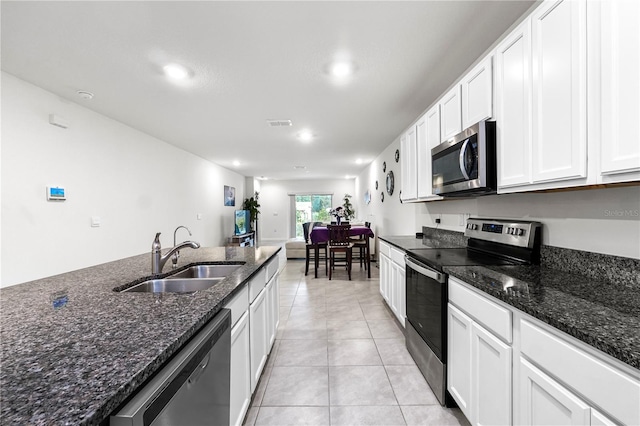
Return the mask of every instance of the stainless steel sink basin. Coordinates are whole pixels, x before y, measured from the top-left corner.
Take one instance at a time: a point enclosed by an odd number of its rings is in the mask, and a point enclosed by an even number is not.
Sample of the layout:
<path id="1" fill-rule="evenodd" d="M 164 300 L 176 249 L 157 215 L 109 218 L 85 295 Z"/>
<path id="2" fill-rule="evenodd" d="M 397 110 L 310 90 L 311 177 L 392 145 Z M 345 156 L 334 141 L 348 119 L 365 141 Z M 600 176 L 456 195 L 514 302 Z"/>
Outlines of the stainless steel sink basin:
<path id="1" fill-rule="evenodd" d="M 191 293 L 196 291 L 205 290 L 209 288 L 222 280 L 223 276 L 217 278 L 197 279 L 165 279 L 155 279 L 146 281 L 124 290 L 121 292 L 141 292 L 162 293 L 166 292 L 177 293 Z"/>
<path id="2" fill-rule="evenodd" d="M 197 265 L 171 275 L 166 278 L 169 280 L 191 278 L 222 278 L 227 276 L 243 265 L 237 264 L 222 264 L 218 265 Z"/>

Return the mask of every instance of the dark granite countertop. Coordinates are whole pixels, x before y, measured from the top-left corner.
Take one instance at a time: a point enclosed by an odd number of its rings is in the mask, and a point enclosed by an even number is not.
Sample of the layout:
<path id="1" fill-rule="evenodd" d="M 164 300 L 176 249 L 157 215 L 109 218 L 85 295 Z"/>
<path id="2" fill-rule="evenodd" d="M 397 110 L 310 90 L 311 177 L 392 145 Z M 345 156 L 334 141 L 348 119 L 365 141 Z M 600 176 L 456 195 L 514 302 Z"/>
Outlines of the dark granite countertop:
<path id="1" fill-rule="evenodd" d="M 247 281 L 258 270 L 279 251 L 279 247 L 242 248 L 236 247 L 181 249 L 180 266 L 185 267 L 193 263 L 222 262 L 246 262 L 243 266 L 210 289 L 191 294 L 116 293 L 114 288 L 150 275 L 151 259 L 148 253 L 31 282 L 0 289 L 0 331 L 1 353 L 0 388 L 0 424 L 98 424 L 111 413 L 216 314 Z M 53 309 L 51 294 L 62 290 L 69 298 L 65 306 Z M 171 269 L 166 265 L 165 274 Z"/>
<path id="2" fill-rule="evenodd" d="M 474 266 L 444 267 L 445 272 L 526 313 L 578 339 L 635 368 L 640 370 L 640 275 L 638 271 L 639 260 L 547 246 L 542 246 L 542 266 Z M 430 233 L 425 239 L 418 239 L 413 236 L 401 236 L 379 237 L 385 241 L 403 250 L 419 248 L 449 248 L 464 247 L 461 233 L 423 228 Z"/>
<path id="3" fill-rule="evenodd" d="M 445 272 L 522 311 L 612 356 L 635 368 L 640 370 L 640 294 L 619 283 L 611 283 L 604 280 L 596 280 L 583 275 L 533 265 L 535 266 L 496 266 L 444 267 Z"/>

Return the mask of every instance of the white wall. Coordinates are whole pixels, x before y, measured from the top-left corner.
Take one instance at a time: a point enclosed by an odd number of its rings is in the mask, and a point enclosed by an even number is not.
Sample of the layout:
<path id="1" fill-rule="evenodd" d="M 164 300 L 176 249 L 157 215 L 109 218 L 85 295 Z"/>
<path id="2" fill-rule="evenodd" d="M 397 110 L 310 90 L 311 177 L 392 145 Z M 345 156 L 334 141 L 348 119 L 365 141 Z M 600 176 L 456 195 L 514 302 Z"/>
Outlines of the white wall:
<path id="1" fill-rule="evenodd" d="M 561 247 L 640 259 L 640 186 L 630 187 L 607 188 L 543 193 L 526 193 L 497 195 L 468 199 L 417 204 L 416 223 L 435 226 L 435 218 L 441 215 L 441 228 L 463 231 L 465 226 L 459 225 L 460 214 L 483 217 L 510 218 L 539 221 L 543 223 L 543 244 Z"/>
<path id="2" fill-rule="evenodd" d="M 393 159 L 395 151 L 399 146 L 399 140 L 395 140 L 378 158 L 359 175 L 356 181 L 356 200 L 359 211 L 370 217 L 377 235 L 411 235 L 422 230 L 422 226 L 436 226 L 435 219 L 441 217 L 440 228 L 463 232 L 465 218 L 470 216 L 535 220 L 543 223 L 543 243 L 554 246 L 634 258 L 640 258 L 640 187 L 636 186 L 542 193 L 526 193 L 497 195 L 466 199 L 400 204 L 397 193 L 402 186 L 400 175 L 400 164 Z M 384 191 L 385 181 L 382 171 L 383 160 L 387 165 L 387 171 L 394 170 L 396 188 L 392 198 L 385 194 L 384 204 L 380 200 L 380 192 Z M 368 206 L 364 204 L 364 192 L 368 189 L 372 191 L 372 201 Z M 379 188 L 375 192 L 374 187 L 376 178 L 379 182 Z"/>
<path id="3" fill-rule="evenodd" d="M 291 214 L 290 194 L 333 194 L 333 208 L 342 205 L 344 194 L 354 195 L 355 187 L 355 179 L 336 179 L 334 180 L 272 180 L 262 181 L 259 200 L 260 204 L 259 231 L 261 241 L 278 240 L 285 240 L 291 238 L 290 233 L 291 224 L 294 219 Z M 356 206 L 356 218 L 364 218 Z M 352 201 L 355 206 L 354 197 Z"/>
<path id="4" fill-rule="evenodd" d="M 363 219 L 370 222 L 375 235 L 410 235 L 420 231 L 420 227 L 416 225 L 415 206 L 401 203 L 399 197 L 399 193 L 402 186 L 400 164 L 395 162 L 395 150 L 400 148 L 399 137 L 384 150 L 356 179 L 356 194 L 354 202 Z M 390 196 L 386 190 L 386 176 L 391 170 L 394 175 L 394 193 Z M 369 204 L 365 203 L 364 196 L 367 189 L 371 194 L 371 200 Z M 376 180 L 378 181 L 378 190 L 374 189 Z M 386 172 L 383 172 L 383 165 L 386 161 Z M 384 193 L 384 203 L 381 199 L 381 193 Z"/>
<path id="5" fill-rule="evenodd" d="M 220 246 L 233 231 L 233 211 L 241 206 L 244 195 L 245 180 L 242 176 L 50 93 L 2 72 L 2 179 L 2 220 L 1 287 L 148 252 L 156 232 L 162 232 L 162 247 L 173 245 L 173 231 L 178 224 L 188 226 L 194 235 L 190 237 L 205 246 Z M 68 199 L 63 202 L 46 202 L 45 189 L 47 185 L 65 186 Z M 236 207 L 223 207 L 223 184 L 236 187 Z M 49 114 L 57 114 L 69 121 L 69 128 L 64 129 L 48 124 Z M 101 227 L 90 227 L 91 216 L 100 216 Z M 177 238 L 186 239 L 189 235 L 182 229 Z M 195 219 L 198 213 L 202 214 L 202 220 Z"/>

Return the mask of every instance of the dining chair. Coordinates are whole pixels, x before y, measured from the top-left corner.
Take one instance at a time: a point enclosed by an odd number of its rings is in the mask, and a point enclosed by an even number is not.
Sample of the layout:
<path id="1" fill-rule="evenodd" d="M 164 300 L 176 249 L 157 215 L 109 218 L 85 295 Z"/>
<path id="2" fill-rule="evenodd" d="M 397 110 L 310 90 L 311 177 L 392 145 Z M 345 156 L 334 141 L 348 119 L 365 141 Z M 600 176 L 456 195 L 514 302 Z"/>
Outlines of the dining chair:
<path id="1" fill-rule="evenodd" d="M 329 237 L 328 245 L 329 255 L 329 280 L 332 280 L 332 272 L 336 263 L 336 253 L 345 253 L 346 267 L 348 274 L 349 280 L 351 280 L 352 252 L 353 244 L 350 239 L 349 236 L 350 225 L 327 225 Z"/>
<path id="2" fill-rule="evenodd" d="M 362 267 L 364 262 L 365 271 L 368 266 L 368 261 L 367 256 L 370 256 L 368 252 L 368 242 L 369 235 L 360 235 L 357 237 L 351 237 L 351 241 L 354 245 L 354 249 L 355 248 L 359 250 L 359 255 L 360 267 Z M 371 222 L 365 222 L 365 227 L 370 228 L 371 226 Z"/>
<path id="3" fill-rule="evenodd" d="M 310 238 L 310 231 L 321 222 L 307 222 L 302 224 L 306 246 L 305 247 L 306 251 L 305 262 L 305 276 L 308 275 L 310 259 L 314 261 L 314 275 L 316 279 L 318 276 L 318 271 L 319 261 L 323 259 L 325 266 L 325 275 L 328 275 L 328 265 L 327 242 L 313 243 Z M 321 250 L 324 250 L 324 256 L 320 258 Z"/>

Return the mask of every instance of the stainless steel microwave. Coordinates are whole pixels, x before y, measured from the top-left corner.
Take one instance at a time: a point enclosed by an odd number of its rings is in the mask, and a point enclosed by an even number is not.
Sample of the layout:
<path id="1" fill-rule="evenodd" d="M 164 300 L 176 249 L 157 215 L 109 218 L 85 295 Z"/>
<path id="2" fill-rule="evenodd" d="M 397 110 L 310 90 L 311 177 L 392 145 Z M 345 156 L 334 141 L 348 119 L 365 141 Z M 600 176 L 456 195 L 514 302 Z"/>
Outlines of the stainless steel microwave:
<path id="1" fill-rule="evenodd" d="M 496 129 L 495 122 L 487 121 L 481 121 L 432 149 L 432 178 L 433 194 L 447 196 L 467 196 L 484 195 L 496 193 Z"/>

